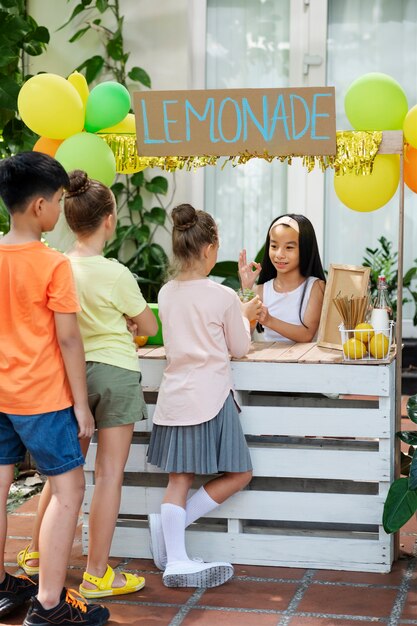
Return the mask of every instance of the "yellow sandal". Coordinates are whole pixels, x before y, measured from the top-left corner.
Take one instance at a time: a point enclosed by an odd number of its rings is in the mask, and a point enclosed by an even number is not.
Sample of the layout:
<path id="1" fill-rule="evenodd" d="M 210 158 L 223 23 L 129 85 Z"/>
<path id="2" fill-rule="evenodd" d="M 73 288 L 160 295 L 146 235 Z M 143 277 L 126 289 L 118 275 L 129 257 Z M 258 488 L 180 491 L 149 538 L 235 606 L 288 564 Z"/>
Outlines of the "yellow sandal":
<path id="1" fill-rule="evenodd" d="M 25 549 L 21 550 L 17 555 L 17 564 L 24 570 L 27 575 L 31 576 L 39 574 L 39 566 L 33 566 L 27 565 L 27 560 L 35 560 L 35 559 L 39 560 L 39 552 L 28 552 L 30 545 L 28 545 Z"/>
<path id="2" fill-rule="evenodd" d="M 97 589 L 87 589 L 81 584 L 79 587 L 79 591 L 86 599 L 100 598 L 108 596 L 121 595 L 132 593 L 142 589 L 145 585 L 145 578 L 124 572 L 121 572 L 127 581 L 123 587 L 111 587 L 115 577 L 115 571 L 108 565 L 106 571 L 103 577 L 101 578 L 93 576 L 86 572 L 83 575 L 83 580 L 95 585 Z"/>

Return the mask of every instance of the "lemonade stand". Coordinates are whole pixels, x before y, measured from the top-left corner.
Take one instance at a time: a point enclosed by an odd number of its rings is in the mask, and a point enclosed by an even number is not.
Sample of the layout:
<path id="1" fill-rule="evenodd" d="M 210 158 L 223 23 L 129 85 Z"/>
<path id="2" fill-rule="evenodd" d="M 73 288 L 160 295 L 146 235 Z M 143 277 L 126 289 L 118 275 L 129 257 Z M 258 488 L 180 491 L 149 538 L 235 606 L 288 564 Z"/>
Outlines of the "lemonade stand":
<path id="1" fill-rule="evenodd" d="M 254 466 L 254 477 L 248 488 L 234 496 L 188 530 L 186 537 L 189 550 L 207 560 L 221 557 L 233 563 L 388 572 L 394 558 L 394 539 L 383 531 L 381 519 L 384 501 L 395 472 L 395 430 L 399 412 L 396 396 L 401 362 L 394 349 L 383 349 L 382 358 L 351 358 L 352 354 L 343 352 L 337 311 L 328 298 L 319 333 L 320 342 L 305 344 L 255 342 L 246 358 L 232 360 L 234 382 L 242 409 L 241 418 Z M 259 94 L 234 92 L 153 92 L 137 94 L 136 107 L 137 133 L 148 141 L 139 143 L 139 155 L 166 163 L 167 167 L 193 167 L 217 161 L 210 150 L 210 138 L 218 140 L 235 136 L 235 143 L 228 142 L 225 153 L 240 164 L 256 152 L 256 146 L 239 144 L 251 113 L 259 121 L 271 95 L 259 101 Z M 147 523 L 147 514 L 158 511 L 168 478 L 145 460 L 157 394 L 166 362 L 164 347 L 151 345 L 140 348 L 139 355 L 150 419 L 137 423 L 127 466 L 120 513 L 112 548 L 113 555 L 150 558 Z M 288 129 L 289 141 L 279 154 L 303 154 L 308 167 L 316 157 L 318 136 L 327 137 L 320 158 L 322 163 L 331 162 L 337 150 L 344 152 L 352 137 L 345 133 L 336 140 L 333 115 L 319 106 L 332 100 L 334 93 L 329 89 L 284 92 L 281 107 L 302 103 L 316 125 L 314 133 L 304 133 L 302 147 L 293 145 L 300 130 L 295 120 L 299 112 L 293 114 L 293 126 Z M 380 133 L 376 155 L 397 154 L 402 162 L 403 146 L 402 131 Z M 94 444 L 87 460 L 87 494 L 84 506 L 85 518 L 84 545 L 87 549 L 87 522 L 94 480 Z M 196 144 L 195 125 L 198 121 L 205 130 L 206 145 Z M 400 251 L 403 237 L 403 193 L 401 184 L 399 214 Z M 401 312 L 399 307 L 396 343 L 401 346 Z M 275 124 L 282 123 L 283 110 L 275 104 Z M 180 117 L 175 106 L 184 111 L 184 127 L 178 130 Z M 235 112 L 234 124 L 227 120 L 226 111 L 229 107 Z M 182 132 L 189 140 L 184 149 L 178 139 Z M 338 345 L 326 346 L 329 331 Z M 208 155 L 204 157 L 189 157 L 191 143 L 191 153 Z M 203 477 L 195 479 L 195 488 L 202 484 Z M 318 132 L 320 119 L 328 124 Z M 336 312 L 336 324 L 329 322 Z M 224 112 L 220 125 L 219 110 Z"/>

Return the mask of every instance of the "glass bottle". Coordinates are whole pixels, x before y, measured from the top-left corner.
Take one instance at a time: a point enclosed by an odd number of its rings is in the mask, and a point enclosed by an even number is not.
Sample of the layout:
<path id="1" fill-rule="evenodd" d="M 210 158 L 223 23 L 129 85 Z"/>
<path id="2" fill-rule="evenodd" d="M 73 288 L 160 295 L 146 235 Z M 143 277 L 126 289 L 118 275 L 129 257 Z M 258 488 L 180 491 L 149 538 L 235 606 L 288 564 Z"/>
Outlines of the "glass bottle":
<path id="1" fill-rule="evenodd" d="M 374 328 L 375 332 L 382 332 L 389 337 L 389 331 L 390 315 L 392 312 L 392 308 L 389 300 L 388 291 L 388 287 L 386 281 L 386 277 L 383 275 L 378 276 L 377 289 L 377 295 L 374 301 L 371 316 L 371 323 Z"/>

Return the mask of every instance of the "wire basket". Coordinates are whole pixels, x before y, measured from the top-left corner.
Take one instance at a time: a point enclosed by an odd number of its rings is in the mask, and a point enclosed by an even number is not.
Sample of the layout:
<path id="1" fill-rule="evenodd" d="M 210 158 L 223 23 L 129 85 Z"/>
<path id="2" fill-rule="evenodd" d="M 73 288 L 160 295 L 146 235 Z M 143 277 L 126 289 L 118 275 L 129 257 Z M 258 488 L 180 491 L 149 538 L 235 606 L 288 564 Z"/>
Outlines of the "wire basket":
<path id="1" fill-rule="evenodd" d="M 346 329 L 342 323 L 339 327 L 343 353 L 343 361 L 357 362 L 388 361 L 393 344 L 394 336 L 394 321 L 390 321 L 388 329 Z"/>

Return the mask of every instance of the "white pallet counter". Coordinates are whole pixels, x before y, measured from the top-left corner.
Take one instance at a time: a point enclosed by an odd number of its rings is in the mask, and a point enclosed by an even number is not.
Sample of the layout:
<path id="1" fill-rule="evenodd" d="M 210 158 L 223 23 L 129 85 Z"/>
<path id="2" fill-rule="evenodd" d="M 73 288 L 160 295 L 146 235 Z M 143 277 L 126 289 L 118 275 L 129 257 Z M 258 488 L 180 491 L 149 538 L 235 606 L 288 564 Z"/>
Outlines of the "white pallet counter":
<path id="1" fill-rule="evenodd" d="M 393 479 L 395 406 L 395 361 L 343 364 L 340 351 L 322 349 L 312 344 L 255 343 L 247 357 L 232 361 L 232 370 L 242 409 L 241 418 L 254 466 L 253 478 L 247 489 L 235 495 L 205 518 L 186 530 L 188 552 L 208 560 L 223 560 L 241 564 L 383 572 L 389 572 L 393 559 L 393 537 L 386 534 L 381 525 L 383 505 L 390 484 Z M 146 453 L 157 392 L 165 365 L 164 348 L 144 348 L 140 352 L 140 360 L 150 419 L 136 424 L 123 487 L 120 514 L 111 550 L 112 556 L 151 558 L 146 516 L 159 510 L 167 480 L 167 475 L 146 462 Z M 84 507 L 83 547 L 88 550 L 88 515 L 94 481 L 94 461 L 96 444 L 92 442 L 86 465 L 87 486 Z M 196 477 L 195 488 L 204 483 L 208 477 Z"/>

